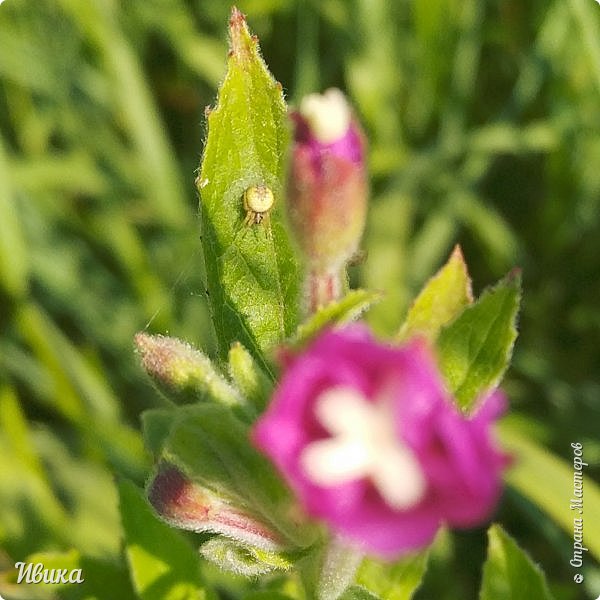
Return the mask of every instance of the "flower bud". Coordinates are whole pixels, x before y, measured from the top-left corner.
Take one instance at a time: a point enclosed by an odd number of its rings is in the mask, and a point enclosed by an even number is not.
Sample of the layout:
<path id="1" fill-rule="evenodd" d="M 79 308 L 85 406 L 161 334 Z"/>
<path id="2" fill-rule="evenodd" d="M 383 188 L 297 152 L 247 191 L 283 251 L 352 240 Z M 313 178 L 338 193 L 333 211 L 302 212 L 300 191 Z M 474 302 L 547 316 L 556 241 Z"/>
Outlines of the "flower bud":
<path id="1" fill-rule="evenodd" d="M 306 260 L 307 270 L 307 295 L 311 312 L 322 305 L 339 297 L 341 290 L 341 276 L 343 268 L 356 251 L 364 228 L 368 187 L 364 162 L 365 144 L 361 130 L 344 95 L 338 89 L 330 89 L 322 95 L 312 94 L 303 99 L 298 110 L 292 114 L 294 125 L 294 141 L 288 185 L 288 205 L 289 221 Z"/>
<path id="2" fill-rule="evenodd" d="M 217 536 L 204 543 L 200 548 L 200 554 L 207 560 L 223 570 L 247 577 L 255 577 L 277 571 L 286 571 L 290 569 L 292 564 L 284 554 L 249 546 L 245 546 L 221 536 Z"/>
<path id="3" fill-rule="evenodd" d="M 172 464 L 162 463 L 153 479 L 149 483 L 147 491 L 148 500 L 158 515 L 169 524 L 178 528 L 199 532 L 209 532 L 223 535 L 244 545 L 270 551 L 280 550 L 283 544 L 280 536 L 248 511 L 237 507 L 220 497 L 214 492 L 193 481 Z"/>
<path id="4" fill-rule="evenodd" d="M 228 406 L 237 406 L 244 403 L 238 391 L 225 380 L 221 374 L 216 371 L 208 357 L 190 345 L 176 338 L 159 335 L 150 335 L 140 331 L 135 337 L 135 344 L 141 357 L 142 366 L 159 389 L 168 399 L 184 402 L 197 401 L 203 397 Z"/>

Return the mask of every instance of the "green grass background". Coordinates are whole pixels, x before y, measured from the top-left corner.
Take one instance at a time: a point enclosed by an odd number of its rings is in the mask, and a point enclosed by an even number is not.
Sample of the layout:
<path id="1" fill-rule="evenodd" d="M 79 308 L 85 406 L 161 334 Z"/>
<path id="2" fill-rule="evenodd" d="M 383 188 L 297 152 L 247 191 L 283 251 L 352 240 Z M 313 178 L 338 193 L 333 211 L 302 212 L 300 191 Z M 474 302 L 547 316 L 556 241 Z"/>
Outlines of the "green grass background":
<path id="1" fill-rule="evenodd" d="M 0 8 L 0 571 L 7 573 L 15 562 L 38 550 L 77 548 L 82 554 L 118 561 L 121 541 L 113 476 L 124 476 L 142 484 L 150 466 L 139 436 L 139 413 L 159 402 L 137 364 L 132 345 L 133 334 L 140 329 L 183 337 L 210 353 L 215 344 L 204 296 L 195 178 L 205 135 L 203 108 L 213 102 L 225 69 L 228 2 L 201 0 L 6 0 Z M 304 94 L 336 85 L 348 92 L 367 131 L 372 189 L 371 209 L 364 244 L 367 259 L 350 273 L 354 284 L 384 290 L 388 296 L 368 317 L 378 332 L 391 333 L 399 327 L 411 298 L 459 241 L 462 246 L 478 292 L 517 265 L 523 269 L 524 295 L 516 353 L 504 387 L 529 436 L 568 461 L 571 441 L 583 442 L 589 477 L 598 478 L 600 458 L 600 6 L 593 0 L 402 0 L 249 0 L 238 3 L 260 39 L 265 59 L 292 104 Z M 572 540 L 535 507 L 509 490 L 499 512 L 504 525 L 546 570 L 557 598 L 579 598 L 568 563 Z M 475 598 L 485 546 L 484 531 L 456 534 L 434 558 L 419 598 Z M 600 589 L 598 572 L 590 568 L 586 596 Z"/>

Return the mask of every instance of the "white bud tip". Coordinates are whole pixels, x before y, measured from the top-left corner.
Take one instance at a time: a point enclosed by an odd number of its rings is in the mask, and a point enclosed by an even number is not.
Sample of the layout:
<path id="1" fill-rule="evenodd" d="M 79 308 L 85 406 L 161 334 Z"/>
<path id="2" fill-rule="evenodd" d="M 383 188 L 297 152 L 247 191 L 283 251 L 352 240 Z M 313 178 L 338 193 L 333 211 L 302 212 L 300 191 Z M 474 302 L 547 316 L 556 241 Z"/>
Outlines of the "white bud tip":
<path id="1" fill-rule="evenodd" d="M 334 142 L 345 135 L 350 125 L 351 115 L 351 109 L 343 93 L 335 88 L 330 88 L 323 94 L 310 94 L 303 98 L 300 104 L 299 112 L 306 119 L 313 135 L 321 142 L 326 144 Z"/>

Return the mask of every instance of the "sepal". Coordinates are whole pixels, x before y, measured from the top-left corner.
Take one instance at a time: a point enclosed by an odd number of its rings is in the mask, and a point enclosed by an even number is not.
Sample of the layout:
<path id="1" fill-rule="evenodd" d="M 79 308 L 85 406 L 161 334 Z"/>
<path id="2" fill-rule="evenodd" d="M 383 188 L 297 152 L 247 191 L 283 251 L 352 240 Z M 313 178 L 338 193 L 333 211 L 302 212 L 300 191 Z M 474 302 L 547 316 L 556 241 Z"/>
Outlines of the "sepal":
<path id="1" fill-rule="evenodd" d="M 469 305 L 473 302 L 471 283 L 467 268 L 460 246 L 456 245 L 446 264 L 428 281 L 410 307 L 406 320 L 397 336 L 401 341 L 416 335 L 427 338 L 432 341 L 436 339 L 441 329 L 453 320 Z"/>
<path id="2" fill-rule="evenodd" d="M 239 342 L 234 342 L 229 350 L 228 363 L 229 374 L 232 380 L 243 395 L 246 398 L 259 410 L 264 410 L 265 406 L 273 388 L 273 383 L 254 359 L 248 350 Z"/>

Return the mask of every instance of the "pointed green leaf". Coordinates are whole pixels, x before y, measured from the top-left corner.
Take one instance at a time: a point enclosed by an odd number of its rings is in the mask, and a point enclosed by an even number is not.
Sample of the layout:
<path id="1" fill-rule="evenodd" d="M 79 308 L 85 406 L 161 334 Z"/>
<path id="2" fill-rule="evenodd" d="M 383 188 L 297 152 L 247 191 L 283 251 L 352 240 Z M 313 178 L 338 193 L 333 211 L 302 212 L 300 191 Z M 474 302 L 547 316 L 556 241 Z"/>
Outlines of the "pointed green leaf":
<path id="1" fill-rule="evenodd" d="M 406 339 L 415 335 L 424 336 L 432 340 L 436 338 L 441 328 L 446 325 L 459 315 L 472 301 L 471 283 L 460 246 L 456 245 L 448 261 L 427 283 L 417 297 L 409 310 L 407 318 L 400 331 L 399 338 Z"/>
<path id="2" fill-rule="evenodd" d="M 124 481 L 119 484 L 120 507 L 125 537 L 125 549 L 132 581 L 136 592 L 142 600 L 207 600 L 213 597 L 204 588 L 201 578 L 198 554 L 186 540 L 176 531 L 160 521 L 152 512 L 141 491 L 130 482 Z"/>
<path id="3" fill-rule="evenodd" d="M 230 24 L 231 49 L 229 54 L 227 75 L 219 91 L 216 107 L 208 114 L 208 134 L 198 184 L 200 192 L 204 250 L 210 303 L 222 353 L 226 352 L 232 342 L 239 340 L 262 362 L 264 352 L 291 334 L 296 324 L 298 277 L 296 260 L 283 223 L 282 181 L 285 155 L 289 137 L 286 121 L 286 108 L 281 87 L 273 78 L 259 54 L 258 41 L 249 33 L 243 15 L 233 8 Z M 249 187 L 265 184 L 274 194 L 274 204 L 261 223 L 245 223 L 244 193 Z"/>
<path id="4" fill-rule="evenodd" d="M 513 600 L 551 600 L 552 598 L 543 572 L 502 528 L 498 525 L 492 525 L 488 531 L 488 556 L 484 566 L 482 586 L 480 594 L 480 600 L 496 600 L 500 598 L 509 598 Z"/>
<path id="5" fill-rule="evenodd" d="M 487 291 L 472 305 L 466 308 L 459 317 L 441 332 L 437 342 L 441 370 L 460 407 L 468 411 L 480 394 L 498 384 L 509 363 L 517 333 L 516 320 L 520 298 L 520 273 L 513 272 L 495 286 Z"/>
<path id="6" fill-rule="evenodd" d="M 374 593 L 388 600 L 409 600 L 420 586 L 427 564 L 428 552 L 421 552 L 391 564 L 367 558 L 363 562 L 359 570 L 356 581 Z"/>
<path id="7" fill-rule="evenodd" d="M 296 334 L 292 342 L 293 346 L 300 347 L 306 344 L 318 334 L 325 327 L 342 324 L 353 320 L 357 318 L 366 310 L 381 299 L 382 295 L 378 292 L 374 292 L 362 289 L 349 291 L 341 300 L 329 304 L 321 308 L 306 321 L 298 327 Z"/>

